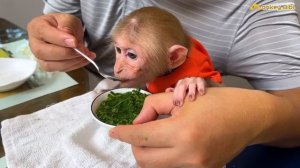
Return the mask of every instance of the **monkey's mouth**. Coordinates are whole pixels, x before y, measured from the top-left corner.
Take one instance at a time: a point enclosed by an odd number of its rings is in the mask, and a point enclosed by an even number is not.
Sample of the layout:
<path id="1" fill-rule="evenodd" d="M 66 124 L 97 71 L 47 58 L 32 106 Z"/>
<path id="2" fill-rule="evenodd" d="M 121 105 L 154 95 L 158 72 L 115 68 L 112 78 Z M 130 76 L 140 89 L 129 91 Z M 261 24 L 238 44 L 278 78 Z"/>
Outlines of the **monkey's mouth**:
<path id="1" fill-rule="evenodd" d="M 130 87 L 135 86 L 136 80 L 134 79 L 121 79 L 120 82 L 121 80 L 121 85 L 122 85 L 126 87 Z"/>
<path id="2" fill-rule="evenodd" d="M 122 77 L 116 76 L 121 82 L 125 82 L 129 80 L 130 80 L 130 79 Z"/>
<path id="3" fill-rule="evenodd" d="M 131 81 L 135 81 L 131 79 L 120 79 L 121 83 L 127 83 Z"/>
<path id="4" fill-rule="evenodd" d="M 135 78 L 131 78 L 125 77 L 116 76 L 122 83 L 125 82 L 135 81 L 136 79 Z"/>
<path id="5" fill-rule="evenodd" d="M 131 80 L 126 79 L 122 79 L 121 81 L 120 79 L 121 83 L 126 83 L 130 81 Z"/>

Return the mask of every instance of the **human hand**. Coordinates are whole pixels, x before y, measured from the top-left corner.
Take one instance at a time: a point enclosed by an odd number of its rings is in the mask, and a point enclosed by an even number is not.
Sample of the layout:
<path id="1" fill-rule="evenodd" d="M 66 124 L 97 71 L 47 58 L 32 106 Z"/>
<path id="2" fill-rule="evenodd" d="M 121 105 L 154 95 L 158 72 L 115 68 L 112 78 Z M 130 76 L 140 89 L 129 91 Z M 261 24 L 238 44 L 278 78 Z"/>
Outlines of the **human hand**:
<path id="1" fill-rule="evenodd" d="M 175 87 L 176 88 L 168 88 L 167 87 L 166 92 L 173 92 L 173 101 L 174 105 L 178 106 L 182 106 L 186 96 L 187 96 L 189 101 L 194 101 L 196 98 L 197 94 L 202 95 L 206 94 L 205 93 L 206 86 L 206 82 L 204 78 L 200 77 L 188 77 L 178 81 Z"/>
<path id="2" fill-rule="evenodd" d="M 212 167 L 217 168 L 223 166 L 238 154 L 246 145 L 257 143 L 259 140 L 253 141 L 261 132 L 266 123 L 266 118 L 262 111 L 265 107 L 257 108 L 257 113 L 246 107 L 253 107 L 258 102 L 245 101 L 241 99 L 231 100 L 228 96 L 237 96 L 245 95 L 250 99 L 248 91 L 238 91 L 234 89 L 214 88 L 209 88 L 204 96 L 198 96 L 196 100 L 192 102 L 186 101 L 182 107 L 174 106 L 172 100 L 172 93 L 162 93 L 148 96 L 145 101 L 144 106 L 140 114 L 135 120 L 133 125 L 122 125 L 114 127 L 110 131 L 110 136 L 132 145 L 133 153 L 139 166 L 143 168 L 166 167 L 199 167 L 208 168 Z M 154 121 L 158 114 L 171 114 L 171 117 Z"/>
<path id="3" fill-rule="evenodd" d="M 38 62 L 41 68 L 47 71 L 70 71 L 89 64 L 87 60 L 75 52 L 72 48 L 80 48 L 80 50 L 86 53 L 89 57 L 93 59 L 95 58 L 95 54 L 91 52 L 84 46 L 83 41 L 83 29 L 81 21 L 77 17 L 67 14 L 58 13 L 49 14 L 40 16 L 35 18 L 29 23 L 27 27 L 30 47 Z"/>

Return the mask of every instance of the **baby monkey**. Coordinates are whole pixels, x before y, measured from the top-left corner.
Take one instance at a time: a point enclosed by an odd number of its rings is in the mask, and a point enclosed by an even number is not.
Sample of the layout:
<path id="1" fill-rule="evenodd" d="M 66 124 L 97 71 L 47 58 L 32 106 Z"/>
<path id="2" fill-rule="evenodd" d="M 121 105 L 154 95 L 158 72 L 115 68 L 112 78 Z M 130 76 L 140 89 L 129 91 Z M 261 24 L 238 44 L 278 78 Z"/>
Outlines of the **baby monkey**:
<path id="1" fill-rule="evenodd" d="M 167 11 L 156 7 L 144 7 L 134 11 L 120 21 L 113 29 L 111 35 L 113 43 L 115 47 L 116 55 L 116 61 L 114 67 L 115 76 L 121 79 L 121 87 L 142 87 L 146 86 L 147 90 L 152 93 L 157 93 L 167 91 L 174 91 L 173 101 L 176 106 L 181 106 L 186 96 L 191 100 L 194 100 L 197 94 L 204 95 L 206 86 L 210 83 L 221 83 L 221 74 L 215 70 L 206 50 L 199 42 L 187 35 L 178 19 L 173 15 Z"/>

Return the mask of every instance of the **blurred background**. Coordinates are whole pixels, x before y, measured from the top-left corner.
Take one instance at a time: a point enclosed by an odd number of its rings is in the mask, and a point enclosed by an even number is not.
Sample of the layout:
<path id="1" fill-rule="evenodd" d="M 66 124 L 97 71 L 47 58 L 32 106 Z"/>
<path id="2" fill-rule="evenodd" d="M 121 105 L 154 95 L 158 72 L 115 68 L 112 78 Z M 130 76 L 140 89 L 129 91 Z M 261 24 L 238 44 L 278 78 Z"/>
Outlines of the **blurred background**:
<path id="1" fill-rule="evenodd" d="M 27 23 L 34 17 L 42 14 L 43 5 L 43 1 L 41 0 L 0 0 L 0 17 L 4 18 L 10 21 L 23 28 L 26 28 Z M 229 77 L 224 78 L 226 86 L 233 86 L 249 88 L 251 87 L 245 80 L 238 78 L 229 76 Z M 299 21 L 300 19 L 300 0 L 294 0 L 296 4 L 296 9 L 299 15 L 298 14 Z"/>
<path id="2" fill-rule="evenodd" d="M 41 0 L 0 0 L 0 17 L 8 20 L 14 23 L 23 28 L 26 28 L 27 23 L 34 17 L 42 14 L 43 5 L 43 1 Z"/>

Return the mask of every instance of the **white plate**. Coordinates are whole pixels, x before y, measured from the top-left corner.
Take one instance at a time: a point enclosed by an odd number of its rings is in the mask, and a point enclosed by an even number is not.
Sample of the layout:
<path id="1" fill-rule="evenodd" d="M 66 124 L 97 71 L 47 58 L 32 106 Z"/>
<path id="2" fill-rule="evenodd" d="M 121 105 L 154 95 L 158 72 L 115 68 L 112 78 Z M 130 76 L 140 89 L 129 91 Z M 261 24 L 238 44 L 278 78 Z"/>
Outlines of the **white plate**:
<path id="1" fill-rule="evenodd" d="M 36 61 L 27 59 L 7 58 L 0 58 L 0 92 L 8 91 L 14 89 L 19 86 L 26 82 L 28 79 L 34 72 L 36 68 Z"/>

